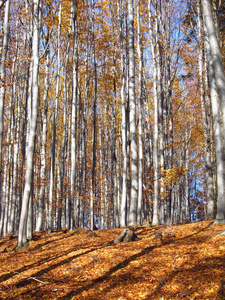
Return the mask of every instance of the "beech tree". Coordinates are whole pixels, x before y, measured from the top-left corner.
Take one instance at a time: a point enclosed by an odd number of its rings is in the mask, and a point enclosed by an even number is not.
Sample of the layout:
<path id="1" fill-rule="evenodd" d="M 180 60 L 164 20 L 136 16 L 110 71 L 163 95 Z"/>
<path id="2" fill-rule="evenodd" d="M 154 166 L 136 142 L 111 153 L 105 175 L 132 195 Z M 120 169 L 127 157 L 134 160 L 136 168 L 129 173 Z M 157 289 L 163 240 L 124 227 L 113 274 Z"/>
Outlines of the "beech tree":
<path id="1" fill-rule="evenodd" d="M 8 46 L 9 32 L 9 16 L 10 4 L 10 0 L 6 0 L 8 1 L 1 1 L 0 6 L 1 7 L 6 2 L 4 17 L 4 36 L 2 46 L 1 61 L 0 80 L 1 78 L 0 95 L 0 177 L 2 174 L 2 151 L 3 131 L 3 116 L 4 106 L 5 94 L 6 82 L 5 78 L 6 74 L 5 71 L 5 67 L 7 55 Z M 0 179 L 0 184 L 1 182 L 1 177 Z"/>
<path id="2" fill-rule="evenodd" d="M 216 224 L 225 223 L 225 185 L 224 154 L 225 152 L 223 143 L 223 139 L 225 132 L 224 121 L 225 85 L 225 78 L 223 65 L 215 28 L 211 8 L 211 3 L 207 0 L 202 0 L 202 8 L 203 14 L 206 30 L 205 29 L 207 56 L 209 70 L 211 98 L 213 115 L 214 128 L 215 140 L 216 154 L 217 166 L 217 203 Z M 220 106 L 222 110 L 222 125 L 221 127 L 220 114 Z"/>
<path id="3" fill-rule="evenodd" d="M 33 0 L 33 22 L 34 26 L 33 37 L 33 44 L 32 48 L 33 54 L 33 69 L 32 67 L 33 72 L 32 81 L 32 115 L 29 134 L 29 140 L 27 150 L 27 162 L 25 182 L 20 220 L 18 236 L 18 243 L 17 247 L 18 249 L 22 248 L 27 245 L 27 231 L 26 231 L 28 212 L 29 202 L 31 194 L 32 183 L 33 177 L 34 157 L 34 153 L 36 132 L 37 121 L 38 107 L 38 72 L 39 62 L 38 64 L 39 56 L 39 13 L 40 11 L 39 0 Z"/>
<path id="4" fill-rule="evenodd" d="M 137 144 L 136 121 L 136 112 L 135 89 L 135 68 L 134 45 L 134 21 L 133 4 L 133 0 L 128 0 L 128 30 L 129 52 L 129 90 L 130 112 L 130 129 L 131 151 L 131 195 L 130 204 L 129 221 L 129 225 L 135 225 L 137 222 L 137 207 L 138 185 L 138 165 Z"/>

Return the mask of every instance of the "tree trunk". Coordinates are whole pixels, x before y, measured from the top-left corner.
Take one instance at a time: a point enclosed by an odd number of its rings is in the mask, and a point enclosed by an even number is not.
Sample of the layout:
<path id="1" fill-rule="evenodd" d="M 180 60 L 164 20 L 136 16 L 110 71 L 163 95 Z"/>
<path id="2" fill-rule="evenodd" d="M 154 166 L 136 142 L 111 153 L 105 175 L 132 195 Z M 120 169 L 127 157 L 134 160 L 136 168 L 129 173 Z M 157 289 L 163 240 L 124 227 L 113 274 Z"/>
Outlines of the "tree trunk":
<path id="1" fill-rule="evenodd" d="M 223 63 L 218 41 L 216 33 L 215 25 L 213 20 L 210 1 L 208 0 L 202 0 L 202 9 L 205 22 L 205 25 L 207 29 L 210 48 L 211 50 L 212 64 L 214 71 L 216 83 L 220 99 L 220 103 L 222 112 L 222 119 L 223 137 L 225 137 L 225 77 Z"/>
<path id="2" fill-rule="evenodd" d="M 205 31 L 205 47 L 207 55 L 208 66 L 209 70 L 210 90 L 210 94 L 212 107 L 213 119 L 213 123 L 215 143 L 216 156 L 217 174 L 217 211 L 215 224 L 225 224 L 225 182 L 224 178 L 225 174 L 224 163 L 224 150 L 223 143 L 222 128 L 220 114 L 219 96 L 217 90 L 215 71 L 215 67 L 213 67 L 213 61 L 210 44 L 206 30 Z"/>
<path id="3" fill-rule="evenodd" d="M 8 42 L 10 29 L 9 24 L 9 16 L 10 4 L 10 0 L 9 0 L 3 2 L 6 2 L 4 20 L 4 35 L 2 49 L 1 57 L 0 76 L 0 83 L 1 81 L 0 90 L 0 184 L 1 186 L 2 168 L 2 151 L 3 131 L 3 113 L 4 109 L 5 91 L 6 84 L 5 79 L 5 75 L 6 75 L 5 71 L 6 57 L 7 59 Z"/>
<path id="4" fill-rule="evenodd" d="M 129 47 L 129 89 L 130 111 L 130 128 L 131 150 L 131 193 L 130 206 L 129 221 L 129 225 L 137 225 L 137 214 L 138 180 L 138 164 L 137 145 L 136 122 L 136 112 L 135 89 L 135 68 L 134 45 L 134 23 L 133 4 L 133 0 L 128 0 L 128 25 Z"/>
<path id="5" fill-rule="evenodd" d="M 199 69 L 200 91 L 200 95 L 203 121 L 204 137 L 205 145 L 204 149 L 205 155 L 206 173 L 207 191 L 207 219 L 214 219 L 214 212 L 213 189 L 213 175 L 212 170 L 211 153 L 210 142 L 211 144 L 210 135 L 210 125 L 209 120 L 207 117 L 207 109 L 210 109 L 210 107 L 207 108 L 206 98 L 207 96 L 207 90 L 204 90 L 203 69 L 203 45 L 204 45 L 202 32 L 203 28 L 202 19 L 200 11 L 200 0 L 198 0 L 197 4 L 198 20 L 198 37 L 199 45 L 198 50 L 199 52 L 198 57 Z M 205 80 L 209 80 L 206 77 Z"/>
<path id="6" fill-rule="evenodd" d="M 92 17 L 91 15 L 92 23 L 92 43 L 93 53 L 94 73 L 94 89 L 93 110 L 93 127 L 92 148 L 92 158 L 91 185 L 91 208 L 90 206 L 91 214 L 91 230 L 94 230 L 95 226 L 94 217 L 94 207 L 95 187 L 95 181 L 96 155 L 96 115 L 97 95 L 97 67 L 96 63 L 95 46 L 94 22 L 94 4 L 93 0 L 92 1 Z"/>
<path id="7" fill-rule="evenodd" d="M 40 177 L 41 183 L 39 199 L 38 206 L 38 215 L 36 227 L 36 231 L 38 231 L 42 230 L 43 225 L 44 211 L 44 205 L 45 191 L 46 181 L 45 183 L 46 175 L 46 153 L 47 131 L 47 109 L 48 105 L 47 103 L 48 99 L 49 81 L 49 45 L 48 47 L 49 39 L 49 33 L 47 33 L 46 43 L 47 47 L 46 52 L 46 60 L 45 73 L 44 94 L 43 100 L 44 102 L 42 116 L 42 135 L 41 156 L 41 164 Z"/>
<path id="8" fill-rule="evenodd" d="M 118 13 L 120 28 L 119 26 L 120 34 L 120 48 L 121 80 L 121 93 L 122 115 L 122 120 L 121 125 L 122 129 L 122 147 L 123 163 L 122 190 L 121 211 L 121 227 L 125 227 L 127 224 L 127 119 L 125 91 L 125 74 L 124 53 L 124 43 L 123 38 L 124 40 L 123 31 L 123 17 L 124 13 L 123 10 L 123 6 L 119 3 Z"/>
<path id="9" fill-rule="evenodd" d="M 149 36 L 151 45 L 151 49 L 153 62 L 153 83 L 154 105 L 154 143 L 153 150 L 154 172 L 154 191 L 153 202 L 154 200 L 153 207 L 153 219 L 152 224 L 156 226 L 159 222 L 158 215 L 158 206 L 159 202 L 158 200 L 159 196 L 158 185 L 159 187 L 158 169 L 159 165 L 158 160 L 158 142 L 159 138 L 158 133 L 159 129 L 158 128 L 158 104 L 157 83 L 157 70 L 156 61 L 155 48 L 153 42 L 153 32 L 152 19 L 151 8 L 152 2 L 153 1 L 149 0 L 148 11 L 149 9 L 149 29 L 150 27 Z"/>
<path id="10" fill-rule="evenodd" d="M 139 162 L 138 167 L 139 165 L 138 172 L 138 212 L 137 221 L 138 225 L 141 225 L 141 219 L 142 201 L 143 181 L 143 129 L 143 125 L 142 108 L 143 110 L 142 103 L 142 59 L 141 38 L 141 33 L 140 12 L 140 0 L 138 1 L 137 14 L 138 35 L 138 49 L 139 69 L 139 80 L 138 85 L 139 83 L 138 102 L 138 109 L 139 121 L 138 125 L 139 133 Z"/>
<path id="11" fill-rule="evenodd" d="M 77 221 L 76 202 L 75 198 L 76 180 L 76 125 L 77 103 L 77 46 L 78 48 L 77 41 L 77 2 L 76 0 L 72 0 L 72 9 L 73 15 L 72 15 L 73 37 L 73 68 L 72 89 L 72 99 L 71 103 L 72 109 L 71 107 L 72 113 L 71 118 L 71 205 L 73 209 L 72 216 L 73 221 L 75 222 Z M 75 224 L 71 224 L 72 228 Z"/>
<path id="12" fill-rule="evenodd" d="M 34 9 L 33 13 L 34 17 L 34 25 L 33 48 L 32 46 L 33 54 L 33 83 L 32 81 L 33 91 L 32 104 L 33 106 L 31 123 L 29 135 L 29 139 L 27 153 L 27 163 L 25 179 L 25 185 L 22 203 L 22 206 L 20 220 L 18 236 L 18 243 L 17 248 L 19 249 L 27 245 L 27 234 L 26 230 L 28 211 L 29 202 L 32 185 L 33 176 L 34 154 L 36 130 L 39 98 L 38 100 L 38 68 L 39 58 L 38 54 L 39 46 L 39 0 L 33 0 Z"/>

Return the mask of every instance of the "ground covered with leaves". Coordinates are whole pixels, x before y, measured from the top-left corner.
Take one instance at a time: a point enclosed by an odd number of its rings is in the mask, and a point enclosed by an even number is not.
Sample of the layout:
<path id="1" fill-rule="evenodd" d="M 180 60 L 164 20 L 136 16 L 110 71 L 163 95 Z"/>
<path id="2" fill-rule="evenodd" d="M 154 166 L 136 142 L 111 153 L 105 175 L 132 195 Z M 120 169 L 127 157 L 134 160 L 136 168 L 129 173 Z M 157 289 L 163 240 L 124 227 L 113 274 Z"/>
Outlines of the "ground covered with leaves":
<path id="1" fill-rule="evenodd" d="M 212 220 L 203 222 L 172 226 L 158 226 L 133 228 L 140 240 L 127 243 L 114 244 L 105 244 L 119 235 L 122 229 L 113 229 L 90 232 L 89 230 L 79 229 L 73 231 L 55 232 L 51 234 L 44 232 L 34 233 L 34 239 L 26 249 L 15 251 L 17 240 L 16 236 L 0 239 L 0 299 L 120 299 L 225 299 L 225 236 L 217 237 L 218 233 L 225 229 L 225 225 L 212 225 Z M 163 240 L 156 239 L 154 234 L 157 229 L 162 233 Z"/>

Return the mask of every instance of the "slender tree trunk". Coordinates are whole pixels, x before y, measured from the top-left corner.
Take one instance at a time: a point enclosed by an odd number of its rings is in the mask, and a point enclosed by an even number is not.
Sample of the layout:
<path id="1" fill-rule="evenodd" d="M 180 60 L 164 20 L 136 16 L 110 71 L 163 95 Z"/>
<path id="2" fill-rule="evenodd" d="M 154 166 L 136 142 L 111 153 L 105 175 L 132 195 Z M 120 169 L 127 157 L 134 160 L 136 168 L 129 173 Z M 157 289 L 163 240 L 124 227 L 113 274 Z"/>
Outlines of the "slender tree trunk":
<path id="1" fill-rule="evenodd" d="M 143 129 L 143 125 L 142 108 L 143 110 L 142 103 L 142 59 L 141 38 L 141 33 L 140 12 L 140 0 L 138 2 L 137 13 L 138 33 L 138 49 L 139 69 L 139 82 L 138 103 L 138 109 L 139 121 L 138 125 L 139 135 L 139 162 L 138 167 L 139 165 L 138 172 L 138 212 L 137 221 L 138 225 L 141 225 L 141 219 L 142 201 L 143 181 Z"/>
<path id="2" fill-rule="evenodd" d="M 92 17 L 91 15 L 92 23 L 92 48 L 93 54 L 94 74 L 94 87 L 93 108 L 93 126 L 92 147 L 92 161 L 91 182 L 91 203 L 90 207 L 91 215 L 91 230 L 94 230 L 95 226 L 94 219 L 94 207 L 95 187 L 95 179 L 96 173 L 95 175 L 96 161 L 96 115 L 97 95 L 97 67 L 96 62 L 95 43 L 94 22 L 94 0 L 92 0 Z"/>
<path id="3" fill-rule="evenodd" d="M 133 0 L 128 0 L 128 18 L 129 20 L 128 25 L 129 47 L 129 88 L 130 110 L 130 127 L 131 149 L 131 195 L 130 206 L 129 221 L 129 225 L 137 225 L 137 214 L 138 180 L 138 165 L 137 144 L 136 121 L 136 112 L 135 89 L 135 68 L 134 45 L 134 21 L 133 4 Z"/>
<path id="4" fill-rule="evenodd" d="M 157 83 L 157 70 L 156 61 L 155 48 L 153 42 L 153 32 L 152 19 L 151 8 L 152 2 L 153 1 L 149 0 L 149 8 L 148 6 L 149 14 L 149 25 L 150 31 L 149 31 L 152 54 L 153 64 L 153 83 L 154 105 L 154 143 L 153 150 L 154 172 L 154 193 L 153 202 L 154 200 L 153 207 L 153 219 L 152 224 L 156 226 L 159 222 L 158 215 L 159 193 L 158 189 L 159 183 L 158 175 L 159 177 L 158 167 L 159 163 L 158 162 L 158 143 L 159 139 L 158 116 L 158 104 Z"/>
<path id="5" fill-rule="evenodd" d="M 5 68 L 7 55 L 8 46 L 8 42 L 10 30 L 9 23 L 9 22 L 10 0 L 7 0 L 6 3 L 5 7 L 4 24 L 4 35 L 2 49 L 1 57 L 0 76 L 0 83 L 1 81 L 0 88 L 0 187 L 1 185 L 2 165 L 2 151 L 3 131 L 3 121 L 4 101 L 5 98 L 6 76 Z"/>
<path id="6" fill-rule="evenodd" d="M 121 75 L 121 87 L 122 121 L 121 125 L 122 129 L 122 147 L 123 163 L 122 190 L 121 211 L 120 209 L 121 215 L 121 227 L 125 227 L 127 224 L 127 123 L 126 108 L 125 87 L 125 74 L 124 53 L 124 45 L 123 24 L 123 1 L 121 1 L 118 5 L 118 15 L 120 27 L 119 26 L 120 34 L 120 53 Z"/>
<path id="7" fill-rule="evenodd" d="M 18 243 L 17 248 L 19 249 L 27 245 L 27 234 L 26 230 L 28 211 L 29 201 L 32 185 L 33 176 L 34 156 L 35 141 L 38 109 L 39 98 L 38 100 L 38 64 L 39 58 L 38 54 L 39 46 L 39 0 L 33 0 L 34 10 L 33 14 L 34 16 L 34 24 L 33 51 L 33 89 L 32 106 L 33 106 L 31 123 L 29 135 L 29 140 L 27 152 L 27 163 L 25 179 L 25 185 L 23 197 L 19 228 L 18 237 Z"/>
<path id="8" fill-rule="evenodd" d="M 48 221 L 48 230 L 49 234 L 52 230 L 53 220 L 52 212 L 53 208 L 53 200 L 54 182 L 55 162 L 56 137 L 57 123 L 58 106 L 59 96 L 60 73 L 60 45 L 61 25 L 62 4 L 62 0 L 59 3 L 59 19 L 58 26 L 57 47 L 57 65 L 56 86 L 56 96 L 54 115 L 53 132 L 53 136 L 51 156 L 51 162 L 50 177 L 49 196 L 49 200 Z"/>
<path id="9" fill-rule="evenodd" d="M 72 217 L 74 222 L 76 222 L 78 217 L 76 209 L 75 191 L 76 187 L 76 125 L 77 103 L 77 46 L 78 48 L 77 41 L 77 2 L 76 0 L 72 0 L 72 8 L 73 14 L 72 18 L 73 22 L 72 21 L 73 31 L 73 69 L 72 90 L 72 99 L 71 103 L 72 109 L 71 107 L 72 112 L 71 121 L 71 204 L 73 208 Z M 72 227 L 77 224 L 71 224 Z"/>
<path id="10" fill-rule="evenodd" d="M 47 103 L 48 99 L 49 81 L 49 45 L 48 47 L 49 39 L 49 34 L 47 34 L 46 45 L 47 45 L 46 54 L 45 78 L 44 89 L 44 95 L 43 100 L 44 102 L 42 116 L 42 135 L 41 156 L 41 164 L 40 177 L 41 183 L 39 199 L 38 206 L 38 215 L 36 227 L 36 231 L 38 231 L 42 230 L 43 225 L 44 211 L 44 204 L 46 180 L 46 153 L 47 131 L 47 109 L 48 105 Z"/>

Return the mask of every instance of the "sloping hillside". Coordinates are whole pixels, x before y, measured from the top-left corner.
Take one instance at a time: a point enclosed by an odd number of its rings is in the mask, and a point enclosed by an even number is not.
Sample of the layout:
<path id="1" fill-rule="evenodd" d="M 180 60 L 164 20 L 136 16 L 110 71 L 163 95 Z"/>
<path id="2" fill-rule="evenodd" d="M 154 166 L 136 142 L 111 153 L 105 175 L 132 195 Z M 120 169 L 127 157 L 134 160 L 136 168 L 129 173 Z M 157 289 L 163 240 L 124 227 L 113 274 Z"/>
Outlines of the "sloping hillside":
<path id="1" fill-rule="evenodd" d="M 212 226 L 212 221 L 187 224 L 186 225 L 141 227 L 134 228 L 137 235 L 142 240 L 114 245 L 105 244 L 119 235 L 122 229 L 113 229 L 97 231 L 91 234 L 89 230 L 79 229 L 74 231 L 56 232 L 49 234 L 42 232 L 34 234 L 34 239 L 27 248 L 20 251 L 14 251 L 17 241 L 17 236 L 3 238 L 0 242 L 0 299 L 121 299 L 225 299 L 225 237 L 217 237 L 218 233 L 225 229 L 225 225 Z M 156 239 L 154 234 L 157 229 L 162 233 L 163 240 Z"/>

